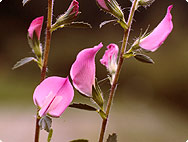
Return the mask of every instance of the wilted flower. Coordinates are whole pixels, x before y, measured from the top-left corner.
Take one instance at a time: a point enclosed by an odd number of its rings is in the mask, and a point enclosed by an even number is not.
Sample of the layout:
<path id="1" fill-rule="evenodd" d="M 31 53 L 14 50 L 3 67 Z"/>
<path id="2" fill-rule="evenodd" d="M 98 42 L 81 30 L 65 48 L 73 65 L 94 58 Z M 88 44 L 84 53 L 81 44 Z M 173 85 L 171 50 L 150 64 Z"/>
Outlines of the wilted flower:
<path id="1" fill-rule="evenodd" d="M 167 10 L 166 16 L 164 18 L 154 30 L 147 36 L 143 38 L 139 41 L 139 46 L 144 49 L 149 51 L 153 51 L 152 52 L 158 49 L 163 43 L 171 32 L 173 28 L 172 17 L 171 13 L 170 13 L 173 6 L 171 5 L 170 5 Z"/>
<path id="2" fill-rule="evenodd" d="M 33 35 L 35 31 L 38 41 L 40 39 L 41 31 L 43 23 L 43 18 L 45 17 L 42 16 L 40 17 L 39 17 L 35 19 L 32 21 L 28 30 L 29 37 L 32 39 L 33 39 Z"/>
<path id="3" fill-rule="evenodd" d="M 109 44 L 107 47 L 107 51 L 106 49 L 105 53 L 100 61 L 102 65 L 103 63 L 104 67 L 105 65 L 110 74 L 114 74 L 116 72 L 117 66 L 117 57 L 119 50 L 118 46 L 115 44 Z"/>
<path id="4" fill-rule="evenodd" d="M 66 78 L 58 77 L 54 76 L 52 77 L 48 77 L 37 86 L 34 92 L 33 97 L 34 104 L 38 106 L 40 108 L 39 112 L 39 116 L 41 117 L 46 115 L 47 114 L 54 117 L 60 117 L 60 116 L 70 104 L 74 96 L 74 91 L 72 86 L 70 82 L 69 81 L 68 77 Z"/>
<path id="5" fill-rule="evenodd" d="M 103 47 L 103 44 L 101 42 L 100 44 L 92 48 L 89 48 L 85 49 L 78 53 L 76 60 L 73 64 L 70 71 L 70 75 L 73 81 L 73 84 L 76 89 L 83 94 L 89 97 L 92 97 L 92 87 L 95 83 L 95 56 L 98 51 Z"/>

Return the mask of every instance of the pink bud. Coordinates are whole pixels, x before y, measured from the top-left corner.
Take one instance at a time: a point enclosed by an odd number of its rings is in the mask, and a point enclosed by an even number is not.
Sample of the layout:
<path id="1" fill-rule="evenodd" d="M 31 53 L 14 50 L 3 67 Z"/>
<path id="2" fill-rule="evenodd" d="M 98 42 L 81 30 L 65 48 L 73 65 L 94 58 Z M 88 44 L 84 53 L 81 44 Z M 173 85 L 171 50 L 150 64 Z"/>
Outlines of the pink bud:
<path id="1" fill-rule="evenodd" d="M 157 50 L 166 39 L 171 32 L 173 28 L 172 17 L 171 13 L 170 13 L 173 6 L 171 5 L 170 5 L 167 10 L 166 16 L 164 18 L 154 30 L 147 36 L 140 40 L 139 46 L 144 49 L 146 50 L 153 51 Z"/>
<path id="2" fill-rule="evenodd" d="M 71 13 L 70 14 L 76 13 L 75 14 L 76 17 L 79 11 L 79 2 L 78 2 L 75 0 L 73 0 L 70 5 L 68 9 L 68 10 L 72 8 L 73 6 L 73 9 Z"/>
<path id="3" fill-rule="evenodd" d="M 69 81 L 68 77 L 66 78 L 59 77 L 53 76 L 54 77 L 49 77 L 47 78 L 37 86 L 34 92 L 33 97 L 34 104 L 40 107 L 39 116 L 41 117 L 47 114 L 48 114 L 54 117 L 60 117 L 60 116 L 65 110 L 69 105 L 71 103 L 74 96 L 74 91 L 72 86 L 70 82 Z"/>
<path id="4" fill-rule="evenodd" d="M 100 44 L 92 48 L 85 49 L 78 53 L 76 60 L 73 64 L 70 71 L 70 75 L 73 81 L 73 84 L 76 89 L 83 94 L 89 97 L 92 97 L 92 87 L 95 83 L 95 56 L 98 51 L 103 47 L 103 45 L 101 42 Z"/>
<path id="5" fill-rule="evenodd" d="M 106 67 L 110 73 L 114 73 L 116 71 L 117 67 L 117 57 L 119 50 L 118 46 L 115 44 L 109 44 L 107 47 L 107 51 L 106 49 L 105 53 L 100 61 L 102 65 L 103 63 L 104 67 L 105 65 Z"/>
<path id="6" fill-rule="evenodd" d="M 109 11 L 109 9 L 106 5 L 105 1 L 103 0 L 96 0 L 99 6 L 103 9 L 107 11 Z M 109 1 L 111 0 L 107 0 Z"/>
<path id="7" fill-rule="evenodd" d="M 32 40 L 33 38 L 33 33 L 35 32 L 39 41 L 41 33 L 41 31 L 43 22 L 43 18 L 45 17 L 42 16 L 40 17 L 39 17 L 35 19 L 32 21 L 28 30 L 29 36 Z"/>

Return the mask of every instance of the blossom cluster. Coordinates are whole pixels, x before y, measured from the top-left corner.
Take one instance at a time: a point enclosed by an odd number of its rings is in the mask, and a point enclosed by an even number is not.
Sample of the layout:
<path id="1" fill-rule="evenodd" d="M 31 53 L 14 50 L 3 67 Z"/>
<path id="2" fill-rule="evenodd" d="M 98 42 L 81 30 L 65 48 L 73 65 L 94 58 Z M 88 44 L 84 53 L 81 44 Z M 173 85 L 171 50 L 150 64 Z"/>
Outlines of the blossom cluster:
<path id="1" fill-rule="evenodd" d="M 74 90 L 72 84 L 79 92 L 88 97 L 92 97 L 92 90 L 95 85 L 96 70 L 95 61 L 95 57 L 98 51 L 104 46 L 100 43 L 92 48 L 88 48 L 83 50 L 79 52 L 74 63 L 72 65 L 70 71 L 70 76 L 73 84 L 69 81 L 69 77 L 64 78 L 55 76 L 49 77 L 40 83 L 36 88 L 33 95 L 33 99 L 34 103 L 39 109 L 39 116 L 42 117 L 46 115 L 49 115 L 53 117 L 60 117 L 60 116 L 70 104 L 72 102 L 74 95 Z M 146 36 L 138 37 L 140 38 L 134 42 L 133 47 L 144 49 L 152 52 L 157 50 L 166 39 L 171 32 L 173 28 L 172 17 L 171 13 L 172 5 L 167 8 L 167 12 L 164 18 L 152 32 Z M 112 43 L 107 46 L 107 49 L 104 54 L 101 60 L 100 59 L 101 64 L 105 66 L 110 75 L 113 77 L 117 69 L 119 49 L 118 45 Z M 34 35 L 36 35 L 37 39 L 40 40 L 41 31 L 43 23 L 43 15 L 33 20 L 28 30 L 29 39 L 33 40 Z M 71 14 L 74 14 L 74 16 L 77 16 L 79 8 L 77 0 L 73 0 L 68 10 L 72 9 L 71 10 Z M 103 9 L 109 11 L 106 0 L 97 0 L 98 5 Z"/>

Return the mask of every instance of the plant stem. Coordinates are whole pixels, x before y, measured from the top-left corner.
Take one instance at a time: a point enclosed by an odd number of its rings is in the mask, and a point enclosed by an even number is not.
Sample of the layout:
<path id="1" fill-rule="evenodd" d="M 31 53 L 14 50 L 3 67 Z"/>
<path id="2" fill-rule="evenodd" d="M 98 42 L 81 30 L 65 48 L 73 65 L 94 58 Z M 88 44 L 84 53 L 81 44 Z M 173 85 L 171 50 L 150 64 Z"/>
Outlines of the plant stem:
<path id="1" fill-rule="evenodd" d="M 110 111 L 112 102 L 113 102 L 113 99 L 115 95 L 116 87 L 117 89 L 117 84 L 119 77 L 122 66 L 124 60 L 123 55 L 125 53 L 129 37 L 131 27 L 133 19 L 134 14 L 136 10 L 138 2 L 138 0 L 134 0 L 132 3 L 131 12 L 130 10 L 128 21 L 128 29 L 124 31 L 123 43 L 122 44 L 120 55 L 119 57 L 117 70 L 115 75 L 114 80 L 111 86 L 111 90 L 109 96 L 107 104 L 106 113 L 106 117 L 107 115 L 106 119 L 103 119 L 100 135 L 99 140 L 99 142 L 103 142 L 104 136 L 104 135 L 106 128 L 107 123 Z"/>
<path id="2" fill-rule="evenodd" d="M 47 65 L 48 61 L 48 57 L 50 49 L 51 35 L 52 34 L 51 31 L 52 20 L 53 6 L 53 1 L 55 0 L 48 0 L 48 11 L 47 22 L 46 35 L 45 48 L 43 57 L 43 61 L 41 73 L 41 77 L 40 82 L 41 82 L 45 79 L 46 75 Z M 35 141 L 33 142 L 39 142 L 39 140 L 40 128 L 38 124 L 40 119 L 40 117 L 38 115 L 38 108 L 37 111 L 36 123 L 35 136 Z"/>

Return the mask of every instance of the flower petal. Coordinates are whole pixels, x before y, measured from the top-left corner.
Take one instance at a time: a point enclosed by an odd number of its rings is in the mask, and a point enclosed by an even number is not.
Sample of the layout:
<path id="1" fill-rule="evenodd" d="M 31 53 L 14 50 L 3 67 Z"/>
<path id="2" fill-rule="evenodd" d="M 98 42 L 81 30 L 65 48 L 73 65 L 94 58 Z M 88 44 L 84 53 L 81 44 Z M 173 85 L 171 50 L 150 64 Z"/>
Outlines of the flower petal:
<path id="1" fill-rule="evenodd" d="M 119 51 L 119 49 L 117 45 L 112 43 L 113 44 L 109 44 L 107 47 L 107 50 L 106 50 L 104 55 L 103 56 L 101 60 L 100 58 L 101 65 L 102 63 L 105 67 L 106 65 L 107 70 L 109 67 L 109 63 L 113 62 L 114 64 L 116 62 L 118 53 Z M 116 61 L 111 61 L 114 60 Z"/>
<path id="2" fill-rule="evenodd" d="M 98 51 L 103 47 L 103 45 L 101 42 L 100 44 L 92 48 L 85 49 L 78 53 L 76 60 L 73 64 L 70 71 L 70 75 L 73 81 L 73 84 L 76 89 L 83 94 L 89 97 L 93 96 L 92 95 L 92 85 L 96 84 L 95 83 L 95 56 Z"/>
<path id="3" fill-rule="evenodd" d="M 42 116 L 47 114 L 48 112 L 51 116 L 55 117 L 59 117 L 61 115 L 71 102 L 74 96 L 74 91 L 72 86 L 68 79 L 68 76 L 67 78 L 57 77 L 53 76 L 55 77 L 49 77 L 47 78 L 37 86 L 34 92 L 33 97 L 33 98 L 35 105 L 37 105 L 42 109 L 39 111 L 39 115 Z"/>
<path id="4" fill-rule="evenodd" d="M 72 15 L 74 12 L 76 17 L 79 11 L 79 2 L 75 0 L 73 0 L 70 5 L 68 9 L 68 10 L 72 8 L 73 6 L 73 9 L 71 13 Z"/>
<path id="5" fill-rule="evenodd" d="M 33 38 L 33 34 L 35 30 L 38 40 L 40 39 L 40 38 L 42 26 L 44 17 L 42 16 L 37 18 L 32 21 L 28 30 L 29 36 L 32 40 Z"/>
<path id="6" fill-rule="evenodd" d="M 107 8 L 106 4 L 104 0 L 96 0 L 99 6 L 104 9 L 108 11 L 109 11 L 108 6 Z M 110 0 L 108 0 L 108 1 L 109 1 Z"/>
<path id="7" fill-rule="evenodd" d="M 173 6 L 174 5 L 170 5 L 167 10 L 166 16 L 164 18 L 159 24 L 153 31 L 153 32 L 149 34 L 149 35 L 144 38 L 140 40 L 140 42 L 139 46 L 144 49 L 146 50 L 153 51 L 157 50 L 166 39 L 171 32 L 173 28 L 172 17 L 171 13 L 170 13 Z"/>

